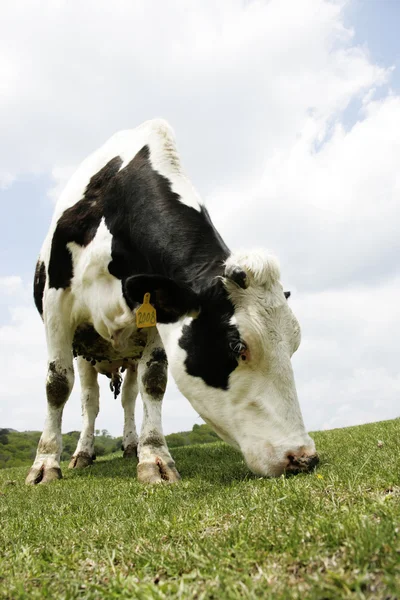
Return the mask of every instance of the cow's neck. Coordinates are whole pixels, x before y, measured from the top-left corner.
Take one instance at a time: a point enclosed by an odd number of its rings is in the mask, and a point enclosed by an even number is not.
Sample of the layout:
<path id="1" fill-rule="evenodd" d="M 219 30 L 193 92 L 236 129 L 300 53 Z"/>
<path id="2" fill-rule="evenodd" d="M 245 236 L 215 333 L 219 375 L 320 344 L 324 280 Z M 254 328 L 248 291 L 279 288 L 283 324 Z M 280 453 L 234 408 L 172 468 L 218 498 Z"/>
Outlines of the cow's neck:
<path id="1" fill-rule="evenodd" d="M 224 263 L 226 259 L 225 255 L 221 255 L 220 257 L 214 259 L 209 262 L 201 262 L 192 264 L 189 268 L 185 269 L 184 279 L 184 283 L 188 284 L 197 294 L 204 294 L 208 290 L 215 285 L 216 280 L 223 275 L 224 267 Z"/>

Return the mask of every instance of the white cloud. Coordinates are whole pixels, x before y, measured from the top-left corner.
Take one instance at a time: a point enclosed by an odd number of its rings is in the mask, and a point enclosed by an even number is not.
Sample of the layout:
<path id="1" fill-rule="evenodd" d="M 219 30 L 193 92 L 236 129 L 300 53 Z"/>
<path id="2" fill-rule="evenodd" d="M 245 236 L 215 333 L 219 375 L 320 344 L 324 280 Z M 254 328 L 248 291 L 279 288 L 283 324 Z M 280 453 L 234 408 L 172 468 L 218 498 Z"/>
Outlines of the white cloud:
<path id="1" fill-rule="evenodd" d="M 77 168 L 77 166 L 69 165 L 58 167 L 53 167 L 51 174 L 54 183 L 53 187 L 49 189 L 47 195 L 51 199 L 55 204 L 69 179 Z"/>
<path id="2" fill-rule="evenodd" d="M 23 284 L 21 276 L 7 276 L 5 277 L 0 277 L 0 291 L 6 295 L 15 294 L 18 290 L 18 292 L 23 290 Z"/>
<path id="3" fill-rule="evenodd" d="M 287 282 L 301 289 L 339 287 L 357 281 L 379 281 L 398 272 L 400 214 L 399 210 L 400 184 L 398 161 L 400 142 L 397 132 L 400 128 L 400 96 L 388 96 L 382 100 L 368 103 L 364 108 L 365 116 L 347 132 L 340 124 L 336 124 L 327 140 L 316 150 L 315 145 L 324 135 L 326 129 L 312 118 L 306 118 L 297 140 L 285 149 L 265 157 L 264 166 L 259 178 L 237 179 L 228 187 L 216 191 L 210 198 L 216 225 L 233 247 L 240 239 L 240 245 L 268 245 L 276 251 L 281 258 L 283 275 Z M 230 219 L 226 220 L 226 207 L 229 203 Z"/>
<path id="4" fill-rule="evenodd" d="M 11 318 L 10 304 L 14 303 L 16 299 L 21 304 L 25 304 L 30 301 L 31 295 L 26 286 L 24 286 L 21 276 L 7 276 L 5 277 L 0 277 L 0 308 L 2 309 L 1 313 L 0 322 Z"/>
<path id="5" fill-rule="evenodd" d="M 400 291 L 400 276 L 378 286 L 357 285 L 344 289 L 295 294 L 290 302 L 302 326 L 303 341 L 293 360 L 299 395 L 307 425 L 312 429 L 336 427 L 400 416 L 400 374 L 398 364 L 398 342 L 400 338 L 400 320 L 398 306 Z"/>
<path id="6" fill-rule="evenodd" d="M 16 177 L 14 174 L 7 172 L 3 170 L 0 170 L 0 190 L 4 190 L 10 187 L 14 181 L 15 181 Z"/>
<path id="7" fill-rule="evenodd" d="M 316 429 L 398 416 L 399 374 L 396 358 L 400 318 L 395 304 L 399 294 L 399 213 L 400 97 L 385 91 L 393 66 L 377 67 L 366 49 L 353 45 L 353 32 L 342 25 L 343 3 L 318 0 L 280 0 L 245 2 L 239 0 L 147 2 L 88 0 L 77 9 L 75 3 L 38 1 L 3 3 L 0 27 L 0 96 L 2 137 L 0 185 L 11 185 L 13 178 L 27 172 L 52 174 L 54 186 L 47 194 L 54 200 L 76 164 L 118 129 L 132 127 L 151 116 L 167 117 L 175 129 L 183 161 L 195 185 L 207 199 L 214 222 L 231 247 L 268 246 L 279 255 L 284 283 L 294 292 L 292 304 L 303 327 L 303 343 L 294 360 L 301 402 L 308 427 Z M 43 327 L 31 304 L 29 288 L 17 277 L 0 280 L 1 303 L 10 309 L 8 320 L 0 330 L 1 347 L 0 356 L 0 423 L 18 428 L 41 428 L 44 417 L 45 349 Z M 164 418 L 166 432 L 189 428 L 197 417 L 172 384 L 165 401 Z M 99 426 L 118 434 L 122 429 L 122 412 L 103 382 Z M 80 428 L 79 398 L 76 390 L 65 411 L 64 430 Z M 346 108 L 359 106 L 358 123 L 344 127 Z"/>
<path id="8" fill-rule="evenodd" d="M 144 3 L 119 0 L 111 6 L 104 0 L 89 0 L 79 7 L 79 17 L 75 4 L 67 2 L 37 1 L 33 2 L 5 2 L 0 27 L 0 53 L 6 76 L 1 101 L 3 108 L 1 165 L 15 175 L 24 171 L 50 171 L 56 166 L 75 164 L 118 129 L 131 127 L 150 117 L 163 116 L 170 120 L 177 132 L 184 159 L 195 178 L 204 189 L 231 179 L 232 173 L 258 166 L 267 154 L 294 141 L 307 111 L 312 110 L 315 118 L 326 120 L 372 86 L 380 86 L 386 79 L 389 72 L 371 63 L 365 50 L 351 46 L 351 32 L 343 28 L 339 4 L 320 0 L 248 2 L 238 0 L 171 2 L 151 1 Z"/>

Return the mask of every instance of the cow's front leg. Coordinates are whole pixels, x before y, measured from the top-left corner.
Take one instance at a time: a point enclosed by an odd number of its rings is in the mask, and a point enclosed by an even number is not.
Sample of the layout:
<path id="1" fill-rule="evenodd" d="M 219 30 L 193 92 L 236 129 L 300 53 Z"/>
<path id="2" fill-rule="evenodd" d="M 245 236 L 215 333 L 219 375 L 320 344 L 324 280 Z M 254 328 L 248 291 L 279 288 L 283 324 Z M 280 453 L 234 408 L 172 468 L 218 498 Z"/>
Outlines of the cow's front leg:
<path id="1" fill-rule="evenodd" d="M 123 448 L 124 452 L 123 454 L 124 458 L 137 458 L 138 437 L 137 434 L 135 420 L 135 407 L 138 390 L 137 373 L 136 365 L 132 365 L 127 368 L 123 383 L 121 397 L 121 401 L 124 412 Z"/>
<path id="2" fill-rule="evenodd" d="M 139 388 L 143 402 L 143 423 L 139 441 L 138 452 L 139 461 L 137 469 L 139 481 L 145 483 L 174 482 L 178 481 L 180 477 L 167 446 L 162 429 L 161 415 L 162 409 L 162 402 L 167 382 L 167 358 L 158 335 L 156 331 L 152 336 L 153 340 L 148 344 L 138 367 Z"/>
<path id="3" fill-rule="evenodd" d="M 26 479 L 27 484 L 45 483 L 62 477 L 60 466 L 60 458 L 62 450 L 62 444 L 61 425 L 64 406 L 72 390 L 74 379 L 73 361 L 71 345 L 68 339 L 58 352 L 49 352 L 49 358 L 46 384 L 47 404 L 47 415 L 43 432 L 38 445 L 36 457 Z"/>
<path id="4" fill-rule="evenodd" d="M 81 357 L 78 357 L 77 362 L 81 386 L 81 397 L 82 415 L 83 421 L 81 434 L 75 451 L 69 463 L 69 468 L 81 468 L 86 467 L 92 464 L 95 457 L 94 446 L 94 441 L 95 421 L 99 411 L 99 387 L 97 379 L 98 374 L 95 368 L 87 361 Z"/>

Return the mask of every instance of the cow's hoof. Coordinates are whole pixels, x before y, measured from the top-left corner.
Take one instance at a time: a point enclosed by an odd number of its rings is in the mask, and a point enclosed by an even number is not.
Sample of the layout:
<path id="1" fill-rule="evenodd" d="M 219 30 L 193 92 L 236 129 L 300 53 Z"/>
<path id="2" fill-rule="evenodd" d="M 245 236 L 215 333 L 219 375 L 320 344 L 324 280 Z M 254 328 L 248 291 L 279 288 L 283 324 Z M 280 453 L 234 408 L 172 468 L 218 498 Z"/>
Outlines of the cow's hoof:
<path id="1" fill-rule="evenodd" d="M 173 462 L 166 462 L 159 457 L 158 456 L 154 462 L 147 462 L 139 463 L 137 467 L 138 481 L 142 483 L 175 483 L 180 480 L 180 476 Z"/>
<path id="2" fill-rule="evenodd" d="M 32 485 L 48 483 L 52 481 L 57 480 L 62 478 L 62 473 L 60 467 L 45 467 L 44 465 L 40 467 L 32 467 L 29 472 L 26 478 L 25 483 L 28 485 Z"/>
<path id="3" fill-rule="evenodd" d="M 72 456 L 68 468 L 71 469 L 77 468 L 78 469 L 87 467 L 93 464 L 93 457 L 87 453 L 85 452 L 80 452 L 76 455 Z"/>
<path id="4" fill-rule="evenodd" d="M 129 444 L 124 450 L 123 455 L 124 458 L 137 458 L 137 445 L 132 443 L 133 444 Z"/>

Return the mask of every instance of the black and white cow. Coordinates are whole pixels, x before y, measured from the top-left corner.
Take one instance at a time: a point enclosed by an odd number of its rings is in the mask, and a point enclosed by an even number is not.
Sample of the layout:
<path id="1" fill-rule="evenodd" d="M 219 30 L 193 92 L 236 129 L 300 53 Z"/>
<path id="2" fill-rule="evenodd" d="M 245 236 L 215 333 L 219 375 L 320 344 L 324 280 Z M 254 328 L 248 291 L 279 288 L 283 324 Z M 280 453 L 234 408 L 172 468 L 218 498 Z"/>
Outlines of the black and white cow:
<path id="1" fill-rule="evenodd" d="M 95 420 L 99 409 L 98 372 L 109 376 L 116 395 L 121 382 L 120 371 L 126 370 L 121 392 L 125 418 L 123 441 L 126 456 L 138 455 L 138 477 L 141 482 L 176 481 L 179 476 L 163 436 L 161 418 L 161 405 L 167 381 L 167 361 L 179 389 L 222 439 L 240 449 L 251 471 L 263 476 L 277 476 L 286 471 L 309 471 L 318 461 L 314 443 L 305 430 L 297 396 L 290 359 L 300 344 L 300 329 L 283 293 L 277 261 L 260 251 L 231 253 L 214 227 L 204 206 L 182 170 L 171 127 L 162 120 L 151 120 L 132 130 L 119 132 L 82 163 L 62 193 L 38 261 L 33 294 L 45 326 L 48 350 L 47 392 L 48 412 L 36 457 L 27 477 L 27 483 L 47 482 L 61 477 L 60 465 L 62 412 L 74 384 L 73 356 L 76 356 L 82 391 L 83 430 L 69 467 L 85 467 L 93 461 Z M 157 312 L 157 327 L 137 328 L 134 314 L 147 292 Z M 133 408 L 139 390 L 144 404 L 143 427 L 138 439 Z"/>

